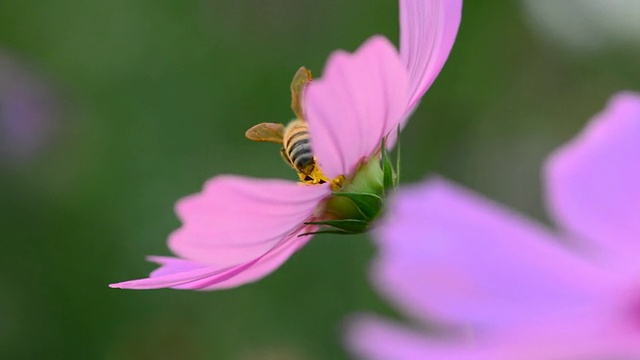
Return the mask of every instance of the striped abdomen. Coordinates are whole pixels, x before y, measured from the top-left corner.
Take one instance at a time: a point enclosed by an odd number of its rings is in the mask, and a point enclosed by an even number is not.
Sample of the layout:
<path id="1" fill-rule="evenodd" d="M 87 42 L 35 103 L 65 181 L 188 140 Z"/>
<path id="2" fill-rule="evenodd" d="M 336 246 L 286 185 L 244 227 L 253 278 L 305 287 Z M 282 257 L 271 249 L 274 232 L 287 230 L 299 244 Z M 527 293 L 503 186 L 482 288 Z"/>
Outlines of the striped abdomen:
<path id="1" fill-rule="evenodd" d="M 286 126 L 283 136 L 283 147 L 284 153 L 289 160 L 292 166 L 301 173 L 308 175 L 313 171 L 315 165 L 310 143 L 307 124 L 301 120 L 294 120 Z"/>

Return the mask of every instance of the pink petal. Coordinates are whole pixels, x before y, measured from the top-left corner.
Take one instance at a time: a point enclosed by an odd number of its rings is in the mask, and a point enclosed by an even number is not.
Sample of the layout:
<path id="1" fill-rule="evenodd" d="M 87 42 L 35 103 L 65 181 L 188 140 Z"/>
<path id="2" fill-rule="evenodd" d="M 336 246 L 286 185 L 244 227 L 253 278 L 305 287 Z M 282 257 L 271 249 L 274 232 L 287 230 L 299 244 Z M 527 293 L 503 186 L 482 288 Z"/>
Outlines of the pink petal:
<path id="1" fill-rule="evenodd" d="M 387 210 L 387 216 L 376 234 L 380 248 L 380 255 L 374 267 L 374 279 L 385 295 L 416 317 L 429 320 L 432 315 L 442 320 L 490 327 L 501 327 L 527 320 L 534 320 L 542 314 L 551 314 L 587 304 L 610 294 L 616 284 L 602 271 L 561 246 L 553 236 L 537 225 L 474 194 L 441 180 L 432 180 L 415 187 L 399 190 Z"/>
<path id="2" fill-rule="evenodd" d="M 496 359 L 482 354 L 478 349 L 463 343 L 454 343 L 454 346 L 420 332 L 384 319 L 369 315 L 360 315 L 350 321 L 346 337 L 346 346 L 360 359 L 376 359 L 385 360 L 389 359 L 404 360 L 425 360 L 429 359 L 438 360 L 444 359 L 451 360 L 491 360 Z"/>
<path id="3" fill-rule="evenodd" d="M 462 7 L 462 0 L 400 0 L 400 55 L 409 72 L 410 84 L 408 108 L 408 114 L 412 111 L 440 72 L 452 48 L 460 23 Z"/>
<path id="4" fill-rule="evenodd" d="M 161 263 L 161 267 L 152 273 L 150 278 L 110 285 L 116 287 L 138 289 L 169 287 L 188 289 L 217 289 L 237 286 L 263 277 L 274 270 L 294 252 L 309 240 L 309 236 L 301 237 L 297 236 L 310 230 L 303 223 L 310 220 L 324 198 L 331 193 L 328 185 L 309 186 L 287 181 L 251 179 L 231 176 L 220 176 L 209 181 L 202 192 L 183 199 L 177 204 L 177 212 L 184 225 L 170 236 L 169 245 L 172 251 L 184 259 L 152 257 L 151 261 Z"/>
<path id="5" fill-rule="evenodd" d="M 640 329 L 631 329 L 618 320 L 621 314 L 609 304 L 600 304 L 599 306 L 580 309 L 550 318 L 542 318 L 512 329 L 477 340 L 484 348 L 493 353 L 493 358 L 534 360 L 543 359 L 633 359 L 640 355 Z"/>
<path id="6" fill-rule="evenodd" d="M 238 286 L 258 280 L 278 269 L 290 256 L 305 245 L 312 237 L 311 235 L 299 236 L 304 233 L 316 231 L 317 227 L 304 227 L 280 243 L 250 266 L 250 267 L 225 281 L 224 283 L 207 285 L 205 290 L 209 290 L 229 288 Z"/>
<path id="7" fill-rule="evenodd" d="M 169 247 L 176 254 L 183 258 L 219 268 L 236 265 L 248 261 L 264 254 L 276 244 L 301 228 L 304 222 L 310 218 L 322 200 L 331 193 L 327 185 L 310 186 L 288 181 L 244 178 L 233 176 L 219 176 L 209 181 L 202 192 L 185 198 L 179 201 L 175 209 L 184 226 L 172 233 L 169 239 Z"/>
<path id="8" fill-rule="evenodd" d="M 360 316 L 351 321 L 347 336 L 347 345 L 357 355 L 366 359 L 440 359 L 457 360 L 510 359 L 517 360 L 566 359 L 634 359 L 640 356 L 640 332 L 632 332 L 616 326 L 610 313 L 603 309 L 586 309 L 580 314 L 562 315 L 552 319 L 541 319 L 496 333 L 485 334 L 468 331 L 456 338 L 438 337 L 430 336 L 392 322 L 371 316 Z"/>
<path id="9" fill-rule="evenodd" d="M 583 132 L 572 141 L 560 149 L 549 158 L 546 169 L 546 176 L 550 209 L 558 223 L 571 233 L 595 242 L 605 257 L 609 254 L 611 266 L 622 268 L 628 267 L 638 269 L 638 257 L 640 253 L 640 95 L 628 92 L 618 94 L 612 98 L 604 111 L 595 117 Z"/>
<path id="10" fill-rule="evenodd" d="M 305 93 L 306 115 L 309 126 L 313 149 L 324 172 L 329 178 L 352 174 L 360 161 L 370 156 L 378 150 L 382 138 L 395 129 L 402 120 L 407 100 L 406 94 L 408 83 L 406 71 L 393 45 L 383 37 L 373 37 L 363 44 L 354 54 L 338 51 L 331 56 L 325 68 L 322 78 L 312 82 Z"/>
<path id="11" fill-rule="evenodd" d="M 112 288 L 135 289 L 153 289 L 170 287 L 176 289 L 199 290 L 214 290 L 231 288 L 261 279 L 275 270 L 295 252 L 309 240 L 311 236 L 298 237 L 299 234 L 313 230 L 306 227 L 296 233 L 283 240 L 266 253 L 245 263 L 220 269 L 197 263 L 193 261 L 176 258 L 162 257 L 149 257 L 149 260 L 158 263 L 161 267 L 152 272 L 149 278 L 124 282 L 110 285 Z"/>
<path id="12" fill-rule="evenodd" d="M 198 290 L 203 288 L 210 283 L 220 283 L 245 270 L 258 260 L 255 259 L 246 264 L 242 264 L 238 266 L 218 269 L 187 260 L 172 258 L 150 257 L 151 261 L 160 263 L 162 267 L 152 272 L 149 278 L 127 281 L 108 285 L 113 288 L 132 289 L 142 290 L 147 289 L 170 288 Z M 207 285 L 202 285 L 204 281 Z"/>

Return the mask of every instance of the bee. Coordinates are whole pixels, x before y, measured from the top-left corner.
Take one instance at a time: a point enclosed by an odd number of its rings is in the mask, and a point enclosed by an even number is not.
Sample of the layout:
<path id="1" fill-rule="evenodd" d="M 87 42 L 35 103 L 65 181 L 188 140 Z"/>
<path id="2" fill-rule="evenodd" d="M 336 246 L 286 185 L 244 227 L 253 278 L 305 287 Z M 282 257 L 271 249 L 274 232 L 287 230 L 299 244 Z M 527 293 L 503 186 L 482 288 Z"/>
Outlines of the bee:
<path id="1" fill-rule="evenodd" d="M 317 164 L 310 145 L 308 127 L 305 121 L 301 119 L 294 119 L 286 127 L 282 124 L 276 123 L 262 123 L 253 127 L 246 132 L 246 137 L 252 140 L 278 143 L 283 145 L 281 149 L 281 154 L 283 158 L 292 168 L 296 170 L 302 182 L 312 184 L 321 184 L 327 181 Z"/>
<path id="2" fill-rule="evenodd" d="M 311 72 L 302 66 L 296 73 L 291 84 L 291 92 L 292 98 L 291 107 L 297 118 L 289 122 L 286 126 L 280 123 L 261 123 L 254 126 L 245 132 L 245 136 L 250 140 L 262 142 L 271 142 L 283 145 L 281 149 L 281 154 L 284 159 L 293 169 L 297 171 L 299 177 L 302 182 L 310 184 L 320 184 L 328 182 L 317 164 L 312 152 L 307 124 L 304 118 L 303 112 L 302 95 L 307 85 L 312 79 Z"/>

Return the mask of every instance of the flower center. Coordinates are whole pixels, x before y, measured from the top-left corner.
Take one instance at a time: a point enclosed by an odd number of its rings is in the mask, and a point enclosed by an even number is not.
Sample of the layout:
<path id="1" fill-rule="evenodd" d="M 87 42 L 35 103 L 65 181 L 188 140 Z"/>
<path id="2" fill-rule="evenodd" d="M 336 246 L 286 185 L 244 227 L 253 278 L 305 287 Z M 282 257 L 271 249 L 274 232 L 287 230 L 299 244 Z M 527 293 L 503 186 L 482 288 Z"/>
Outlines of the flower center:
<path id="1" fill-rule="evenodd" d="M 330 181 L 326 177 L 317 163 L 314 156 L 312 161 L 304 168 L 295 168 L 301 182 L 312 185 L 323 184 L 329 181 L 331 186 L 332 191 L 339 191 L 343 186 L 345 184 L 346 178 L 344 175 L 340 175 Z"/>
<path id="2" fill-rule="evenodd" d="M 314 221 L 307 222 L 304 224 L 320 226 L 316 231 L 304 234 L 319 233 L 329 233 L 352 234 L 365 232 L 369 230 L 370 226 L 382 211 L 384 204 L 384 199 L 387 192 L 392 190 L 396 186 L 398 177 L 391 164 L 387 155 L 385 144 L 385 138 L 381 143 L 380 151 L 370 157 L 367 161 L 360 164 L 354 174 L 347 178 L 341 175 L 331 181 L 332 194 L 321 207 L 317 209 L 317 214 Z"/>

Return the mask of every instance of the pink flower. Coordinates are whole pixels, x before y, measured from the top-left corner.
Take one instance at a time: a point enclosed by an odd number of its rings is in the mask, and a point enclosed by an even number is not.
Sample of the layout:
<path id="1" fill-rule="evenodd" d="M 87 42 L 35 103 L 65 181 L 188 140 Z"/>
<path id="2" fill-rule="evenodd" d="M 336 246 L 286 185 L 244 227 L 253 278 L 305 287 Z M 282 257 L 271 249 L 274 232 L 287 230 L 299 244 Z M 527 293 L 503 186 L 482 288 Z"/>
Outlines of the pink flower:
<path id="1" fill-rule="evenodd" d="M 368 40 L 353 55 L 340 51 L 332 54 L 324 70 L 323 77 L 309 84 L 303 94 L 304 114 L 315 160 L 328 180 L 344 179 L 340 193 L 333 192 L 329 183 L 311 185 L 282 180 L 253 179 L 226 175 L 215 177 L 207 182 L 202 192 L 178 201 L 176 212 L 184 225 L 169 236 L 169 247 L 178 257 L 152 257 L 148 259 L 161 265 L 149 278 L 112 284 L 111 287 L 135 289 L 170 288 L 208 290 L 234 287 L 260 279 L 273 271 L 312 237 L 308 234 L 319 230 L 318 225 L 307 223 L 322 221 L 343 221 L 343 227 L 353 223 L 362 231 L 377 212 L 356 221 L 339 212 L 358 211 L 353 205 L 358 199 L 345 198 L 351 191 L 370 191 L 368 199 L 376 200 L 383 190 L 379 160 L 382 140 L 401 126 L 440 71 L 451 49 L 459 24 L 461 12 L 461 0 L 401 0 L 401 54 L 385 38 L 377 36 Z"/>
<path id="2" fill-rule="evenodd" d="M 640 94 L 622 93 L 615 96 L 604 111 L 575 139 L 550 157 L 545 167 L 548 206 L 561 231 L 552 231 L 444 180 L 436 179 L 398 192 L 376 234 L 380 253 L 373 267 L 373 278 L 380 291 L 415 320 L 415 326 L 409 327 L 371 315 L 359 315 L 351 324 L 347 342 L 355 354 L 374 359 L 640 359 Z M 424 328 L 437 323 L 448 325 L 448 336 L 440 337 L 425 334 Z"/>

